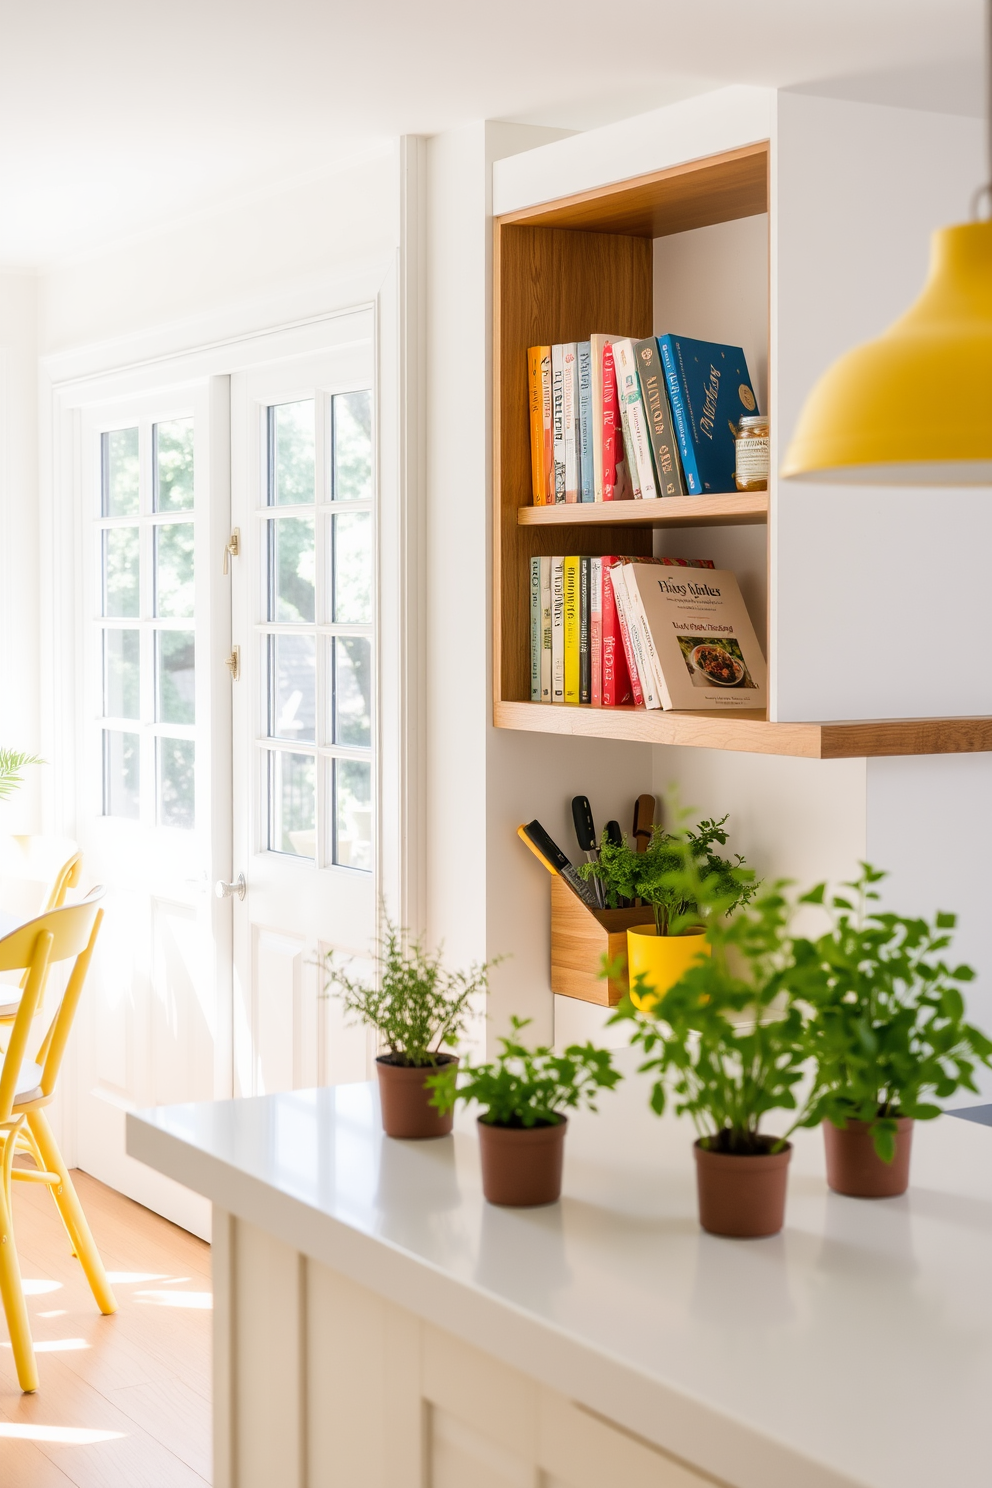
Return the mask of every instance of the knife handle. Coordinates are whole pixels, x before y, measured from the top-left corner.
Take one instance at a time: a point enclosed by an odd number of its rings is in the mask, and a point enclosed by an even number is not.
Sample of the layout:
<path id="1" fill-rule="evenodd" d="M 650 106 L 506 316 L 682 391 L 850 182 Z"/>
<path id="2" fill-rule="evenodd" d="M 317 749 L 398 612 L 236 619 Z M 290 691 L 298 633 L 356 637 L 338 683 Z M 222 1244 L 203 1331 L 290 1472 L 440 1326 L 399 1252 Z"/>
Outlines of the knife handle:
<path id="1" fill-rule="evenodd" d="M 573 822 L 577 841 L 580 848 L 584 853 L 595 853 L 598 846 L 593 818 L 588 798 L 584 796 L 577 796 L 572 799 L 571 806 Z"/>
<path id="2" fill-rule="evenodd" d="M 641 794 L 635 802 L 633 821 L 633 827 L 634 851 L 643 853 L 651 843 L 652 832 L 656 803 L 653 795 Z"/>

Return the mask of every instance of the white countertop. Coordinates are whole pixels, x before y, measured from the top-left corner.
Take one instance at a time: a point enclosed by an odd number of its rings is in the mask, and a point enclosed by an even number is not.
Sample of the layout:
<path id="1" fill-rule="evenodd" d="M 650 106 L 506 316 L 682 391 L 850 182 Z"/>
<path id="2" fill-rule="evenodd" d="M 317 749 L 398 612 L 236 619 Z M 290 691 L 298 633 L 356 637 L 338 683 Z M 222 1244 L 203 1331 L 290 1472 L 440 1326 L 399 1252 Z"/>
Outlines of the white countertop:
<path id="1" fill-rule="evenodd" d="M 382 1137 L 374 1085 L 348 1085 L 234 1101 L 175 1106 L 128 1116 L 129 1153 L 373 1290 L 716 1475 L 747 1488 L 990 1488 L 992 1470 L 992 1128 L 948 1117 L 916 1126 L 911 1192 L 899 1200 L 861 1201 L 830 1194 L 824 1182 L 821 1133 L 799 1133 L 791 1168 L 786 1228 L 780 1236 L 758 1241 L 729 1241 L 701 1234 L 696 1219 L 691 1126 L 650 1115 L 643 1076 L 603 1096 L 600 1116 L 573 1116 L 567 1142 L 562 1204 L 526 1212 L 495 1209 L 482 1200 L 473 1116 L 461 1111 L 453 1139 L 409 1144 Z"/>

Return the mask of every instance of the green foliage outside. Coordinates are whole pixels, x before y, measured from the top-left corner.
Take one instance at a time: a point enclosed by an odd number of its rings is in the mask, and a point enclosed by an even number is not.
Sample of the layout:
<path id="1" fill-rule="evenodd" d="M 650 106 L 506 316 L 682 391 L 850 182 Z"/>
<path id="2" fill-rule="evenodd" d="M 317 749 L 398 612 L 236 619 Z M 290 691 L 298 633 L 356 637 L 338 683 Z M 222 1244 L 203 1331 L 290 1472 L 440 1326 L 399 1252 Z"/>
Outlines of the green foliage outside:
<path id="1" fill-rule="evenodd" d="M 655 1075 L 650 1101 L 659 1116 L 672 1104 L 677 1114 L 690 1116 L 703 1143 L 711 1150 L 745 1155 L 781 1149 L 787 1137 L 769 1139 L 760 1132 L 761 1119 L 774 1110 L 798 1110 L 797 1091 L 807 1053 L 805 1015 L 790 987 L 791 958 L 787 936 L 789 909 L 779 882 L 747 904 L 741 904 L 742 893 L 752 885 L 740 868 L 729 872 L 743 877 L 720 898 L 702 884 L 694 891 L 707 900 L 706 934 L 712 954 L 696 963 L 646 1010 L 636 1008 L 628 995 L 610 1021 L 632 1020 L 631 1044 L 640 1046 L 647 1057 L 639 1070 Z M 644 977 L 638 977 L 635 991 L 649 991 Z M 804 1105 L 790 1130 L 806 1115 Z"/>
<path id="2" fill-rule="evenodd" d="M 655 826 L 648 849 L 639 854 L 625 842 L 614 846 L 603 834 L 598 861 L 580 865 L 579 871 L 586 879 L 598 878 L 604 885 L 608 905 L 614 909 L 624 900 L 639 899 L 651 907 L 658 935 L 673 935 L 706 922 L 706 904 L 717 900 L 727 913 L 749 902 L 756 890 L 754 877 L 739 854 L 734 861 L 721 857 L 715 848 L 727 844 L 726 815 L 720 821 L 704 820 L 693 829 L 681 823 L 671 832 Z"/>
<path id="3" fill-rule="evenodd" d="M 992 1064 L 992 1041 L 966 1021 L 961 987 L 976 975 L 969 965 L 950 966 L 941 954 L 949 947 L 956 916 L 939 912 L 932 922 L 869 909 L 880 897 L 874 888 L 886 875 L 864 863 L 861 875 L 828 900 L 825 883 L 817 886 L 799 902 L 823 906 L 831 914 L 831 928 L 816 940 L 798 939 L 791 943 L 790 987 L 810 1008 L 805 1041 L 808 1054 L 815 1060 L 815 1085 L 805 1126 L 829 1120 L 841 1128 L 851 1118 L 871 1123 L 875 1148 L 883 1160 L 893 1160 L 897 1117 L 925 1120 L 939 1116 L 941 1108 L 927 1097 L 945 1100 L 961 1088 L 976 1092 L 975 1068 Z"/>
<path id="4" fill-rule="evenodd" d="M 10 749 L 0 747 L 0 801 L 9 798 L 23 782 L 23 771 L 27 766 L 44 763 L 38 756 Z"/>
<path id="5" fill-rule="evenodd" d="M 406 933 L 386 919 L 384 932 L 378 941 L 378 985 L 347 975 L 332 952 L 325 957 L 327 977 L 323 994 L 338 996 L 349 1014 L 380 1032 L 391 1062 L 404 1066 L 421 1067 L 436 1066 L 442 1046 L 455 1047 L 464 1029 L 473 996 L 486 992 L 488 971 L 496 961 L 471 966 L 467 972 L 445 970 L 441 962 L 441 952 L 428 953 L 421 939 L 409 940 Z"/>
<path id="6" fill-rule="evenodd" d="M 426 1085 L 434 1091 L 431 1102 L 443 1114 L 453 1109 L 457 1101 L 476 1102 L 484 1108 L 480 1119 L 486 1124 L 519 1129 L 560 1124 L 564 1110 L 582 1107 L 596 1111 L 595 1096 L 600 1089 L 613 1089 L 623 1076 L 613 1067 L 611 1052 L 595 1048 L 591 1043 L 570 1046 L 559 1056 L 549 1046 L 526 1047 L 517 1037 L 530 1021 L 513 1017 L 511 1036 L 500 1039 L 501 1049 L 494 1062 L 445 1070 L 427 1078 Z"/>

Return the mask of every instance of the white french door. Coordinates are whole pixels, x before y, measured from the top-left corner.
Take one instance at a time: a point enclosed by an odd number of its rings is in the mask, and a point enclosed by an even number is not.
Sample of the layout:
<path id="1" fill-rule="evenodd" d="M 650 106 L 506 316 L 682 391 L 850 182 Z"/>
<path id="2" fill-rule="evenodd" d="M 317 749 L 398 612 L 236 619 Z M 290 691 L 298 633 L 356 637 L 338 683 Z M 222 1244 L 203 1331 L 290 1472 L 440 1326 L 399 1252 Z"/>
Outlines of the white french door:
<path id="1" fill-rule="evenodd" d="M 62 620 L 52 665 L 62 714 L 54 719 L 51 753 L 62 773 L 54 817 L 83 847 L 85 881 L 109 887 L 107 919 L 77 1023 L 73 1086 L 63 1136 L 73 1162 L 198 1235 L 210 1233 L 206 1201 L 126 1157 L 124 1127 L 128 1109 L 367 1078 L 374 1050 L 365 1029 L 346 1026 L 337 1003 L 323 997 L 322 956 L 331 949 L 368 968 L 380 896 L 404 912 L 398 888 L 414 846 L 403 821 L 411 762 L 402 720 L 416 690 L 403 681 L 411 639 L 405 558 L 411 519 L 400 513 L 395 379 L 383 379 L 375 348 L 396 302 L 383 303 L 176 361 L 171 384 L 161 388 L 151 367 L 68 388 L 59 394 L 54 545 L 68 597 L 53 599 Z M 235 886 L 242 875 L 246 892 L 217 898 L 215 882 Z M 383 623 L 391 639 L 382 666 L 379 641 Z M 386 407 L 387 438 L 378 427 L 380 398 Z M 237 529 L 237 555 L 224 553 Z"/>
<path id="2" fill-rule="evenodd" d="M 222 663 L 229 636 L 229 586 L 214 561 L 217 523 L 226 530 L 228 505 L 229 379 L 212 377 L 199 383 L 88 408 L 80 422 L 79 590 L 80 598 L 76 820 L 87 882 L 108 886 L 107 916 L 80 1016 L 73 1148 L 78 1166 L 199 1234 L 209 1233 L 207 1202 L 125 1156 L 124 1113 L 134 1107 L 216 1098 L 232 1093 L 230 918 L 210 893 L 212 877 L 230 856 L 230 685 Z"/>
<path id="3" fill-rule="evenodd" d="M 372 311 L 359 311 L 333 321 L 325 351 L 238 373 L 232 380 L 232 526 L 238 530 L 238 556 L 233 560 L 232 639 L 239 652 L 239 679 L 234 685 L 234 876 L 228 890 L 234 918 L 234 1068 L 236 1093 L 252 1094 L 367 1077 L 371 1047 L 365 1029 L 345 1026 L 337 1003 L 324 997 L 320 959 L 330 950 L 367 961 L 375 931 L 378 844 L 377 489 Z"/>

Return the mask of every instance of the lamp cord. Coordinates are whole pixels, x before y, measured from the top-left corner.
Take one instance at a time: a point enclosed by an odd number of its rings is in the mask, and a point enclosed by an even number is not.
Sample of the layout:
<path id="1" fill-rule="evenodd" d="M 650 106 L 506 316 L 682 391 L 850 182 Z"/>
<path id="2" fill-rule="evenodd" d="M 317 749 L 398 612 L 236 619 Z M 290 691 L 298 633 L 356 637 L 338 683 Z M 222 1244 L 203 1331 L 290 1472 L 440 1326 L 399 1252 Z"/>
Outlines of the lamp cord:
<path id="1" fill-rule="evenodd" d="M 990 221 L 992 219 L 992 0 L 986 0 L 984 48 L 985 64 L 985 114 L 987 155 L 986 160 L 988 175 L 986 183 L 977 189 L 973 195 L 971 205 L 972 218 L 978 221 L 980 205 L 984 197 L 988 201 Z"/>

